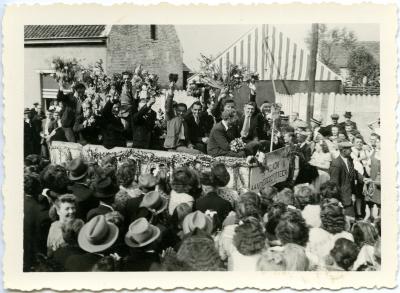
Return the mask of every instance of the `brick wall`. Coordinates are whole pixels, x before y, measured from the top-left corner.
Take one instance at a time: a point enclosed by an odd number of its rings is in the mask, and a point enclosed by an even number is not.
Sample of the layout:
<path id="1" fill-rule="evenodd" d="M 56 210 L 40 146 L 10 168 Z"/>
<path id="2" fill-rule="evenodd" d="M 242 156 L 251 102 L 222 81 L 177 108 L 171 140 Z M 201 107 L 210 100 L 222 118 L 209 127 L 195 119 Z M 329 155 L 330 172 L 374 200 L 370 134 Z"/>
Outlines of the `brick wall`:
<path id="1" fill-rule="evenodd" d="M 168 73 L 179 73 L 178 87 L 182 87 L 182 83 L 183 63 L 181 46 L 174 25 L 156 25 L 156 40 L 151 39 L 150 25 L 113 25 L 110 32 L 107 45 L 107 73 L 121 72 L 125 70 L 133 70 L 137 65 L 142 64 L 144 68 L 150 72 L 158 75 L 160 83 L 165 88 L 168 84 Z"/>

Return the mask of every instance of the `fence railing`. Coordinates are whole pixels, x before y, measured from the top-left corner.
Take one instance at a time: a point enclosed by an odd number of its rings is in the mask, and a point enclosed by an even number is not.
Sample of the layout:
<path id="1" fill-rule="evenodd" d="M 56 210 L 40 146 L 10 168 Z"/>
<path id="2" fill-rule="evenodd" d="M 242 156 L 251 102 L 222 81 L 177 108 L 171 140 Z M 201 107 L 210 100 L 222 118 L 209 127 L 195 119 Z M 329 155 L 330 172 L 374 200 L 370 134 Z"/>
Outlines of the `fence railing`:
<path id="1" fill-rule="evenodd" d="M 380 96 L 378 95 L 341 94 L 331 93 L 316 93 L 314 96 L 314 116 L 321 118 L 324 124 L 330 124 L 331 122 L 330 115 L 334 113 L 341 115 L 339 122 L 343 121 L 343 114 L 347 111 L 352 112 L 353 118 L 351 119 L 357 123 L 362 134 L 365 135 L 369 132 L 367 124 L 375 120 L 379 117 L 380 107 Z M 285 95 L 277 93 L 276 98 L 276 102 L 282 104 L 282 109 L 287 115 L 295 112 L 299 113 L 299 117 L 304 120 L 306 119 L 307 103 L 307 93 L 297 93 L 293 95 Z"/>
<path id="2" fill-rule="evenodd" d="M 379 95 L 380 93 L 380 87 L 376 87 L 368 86 L 365 87 L 361 86 L 345 86 L 344 89 L 344 93 L 347 94 L 356 94 L 375 95 Z"/>

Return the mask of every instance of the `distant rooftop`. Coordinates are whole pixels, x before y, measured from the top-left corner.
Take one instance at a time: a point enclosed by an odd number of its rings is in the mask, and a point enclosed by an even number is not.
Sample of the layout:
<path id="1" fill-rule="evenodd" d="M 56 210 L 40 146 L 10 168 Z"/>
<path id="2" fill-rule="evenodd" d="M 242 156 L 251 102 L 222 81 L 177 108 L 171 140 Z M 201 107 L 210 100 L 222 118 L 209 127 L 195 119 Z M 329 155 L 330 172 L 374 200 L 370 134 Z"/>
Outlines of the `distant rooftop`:
<path id="1" fill-rule="evenodd" d="M 46 40 L 63 39 L 67 39 L 98 38 L 106 36 L 106 25 L 24 25 L 24 40 Z"/>

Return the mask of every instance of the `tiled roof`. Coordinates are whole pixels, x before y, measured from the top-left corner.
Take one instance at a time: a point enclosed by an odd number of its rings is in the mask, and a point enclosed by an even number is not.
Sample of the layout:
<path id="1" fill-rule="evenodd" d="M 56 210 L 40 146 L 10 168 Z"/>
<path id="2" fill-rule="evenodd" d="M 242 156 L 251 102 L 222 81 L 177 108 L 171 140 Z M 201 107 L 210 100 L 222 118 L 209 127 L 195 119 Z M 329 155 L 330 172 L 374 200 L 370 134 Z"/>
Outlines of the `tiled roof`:
<path id="1" fill-rule="evenodd" d="M 44 40 L 59 39 L 88 38 L 96 38 L 104 36 L 103 31 L 104 33 L 106 25 L 25 25 L 24 30 L 24 40 L 35 40 L 40 39 Z"/>
<path id="2" fill-rule="evenodd" d="M 346 50 L 341 46 L 335 46 L 332 51 L 333 51 L 333 63 L 339 68 L 345 68 L 347 67 L 348 57 L 350 52 Z M 380 62 L 380 43 L 376 41 L 360 41 L 356 43 L 356 46 L 361 47 L 365 47 L 367 51 L 371 54 L 378 63 Z"/>

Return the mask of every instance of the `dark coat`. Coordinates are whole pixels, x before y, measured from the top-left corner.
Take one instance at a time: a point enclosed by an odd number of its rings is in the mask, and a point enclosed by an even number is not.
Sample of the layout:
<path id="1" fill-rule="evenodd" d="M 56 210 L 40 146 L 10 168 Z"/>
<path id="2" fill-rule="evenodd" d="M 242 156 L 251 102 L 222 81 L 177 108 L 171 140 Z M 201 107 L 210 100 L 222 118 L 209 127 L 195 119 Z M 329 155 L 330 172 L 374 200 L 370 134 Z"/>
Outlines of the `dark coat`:
<path id="1" fill-rule="evenodd" d="M 24 119 L 24 157 L 25 157 L 30 154 L 40 154 L 41 146 L 41 139 L 40 134 L 41 128 L 41 124 L 38 120 L 35 121 L 31 120 L 28 124 Z"/>
<path id="2" fill-rule="evenodd" d="M 263 127 L 263 121 L 262 121 L 260 116 L 256 113 L 254 113 L 250 119 L 250 126 L 248 135 L 244 138 L 243 139 L 244 142 L 249 142 L 255 139 L 259 139 L 259 135 L 260 131 Z M 245 116 L 244 116 L 239 119 L 238 127 L 239 125 L 239 130 L 240 132 L 243 128 L 244 123 L 245 119 Z"/>
<path id="3" fill-rule="evenodd" d="M 329 171 L 330 177 L 330 181 L 336 183 L 340 191 L 342 200 L 344 207 L 348 207 L 352 205 L 352 194 L 356 194 L 357 188 L 356 184 L 360 184 L 362 181 L 362 179 L 355 169 L 352 161 L 349 157 L 348 161 L 350 172 L 348 170 L 344 161 L 340 155 L 334 160 L 332 162 Z"/>
<path id="4" fill-rule="evenodd" d="M 150 149 L 151 138 L 152 132 L 154 128 L 157 115 L 155 111 L 149 108 L 146 103 L 140 110 L 133 114 L 132 120 L 133 138 L 133 143 L 132 147 L 139 148 Z"/>
<path id="5" fill-rule="evenodd" d="M 61 101 L 63 105 L 63 108 L 60 114 L 61 121 L 62 127 L 67 128 L 71 128 L 74 126 L 75 120 L 77 116 L 81 115 L 82 111 L 81 102 L 75 97 L 73 92 L 67 93 L 62 92 L 64 91 L 59 90 L 57 94 L 57 101 Z M 86 99 L 86 95 L 80 100 L 84 101 Z"/>
<path id="6" fill-rule="evenodd" d="M 99 126 L 97 122 L 89 126 L 84 127 L 83 123 L 85 120 L 82 114 L 76 118 L 73 128 L 73 131 L 78 134 L 79 140 L 78 138 L 78 143 L 83 144 L 81 145 L 92 144 L 99 144 L 99 138 L 98 138 L 100 131 Z"/>
<path id="7" fill-rule="evenodd" d="M 199 120 L 199 124 L 196 123 L 194 117 L 192 113 L 189 114 L 189 115 L 185 117 L 185 120 L 188 127 L 189 139 L 190 143 L 194 144 L 197 143 L 202 142 L 200 138 L 207 137 L 208 137 L 211 130 L 212 124 L 212 122 L 210 122 L 210 117 L 211 119 L 213 118 L 204 113 L 200 113 Z"/>
<path id="8" fill-rule="evenodd" d="M 346 122 L 342 122 L 338 124 L 340 129 L 342 129 L 344 132 L 345 128 Z M 357 130 L 357 126 L 356 122 L 352 121 L 350 121 L 350 125 L 351 124 L 353 125 L 353 129 Z"/>
<path id="9" fill-rule="evenodd" d="M 121 271 L 161 271 L 160 259 L 156 252 L 147 252 L 138 250 L 136 253 L 136 251 L 129 256 L 124 258 L 121 263 Z"/>
<path id="10" fill-rule="evenodd" d="M 81 255 L 85 254 L 85 252 L 77 246 L 73 246 L 67 245 L 69 246 L 64 246 L 59 248 L 55 251 L 53 253 L 53 257 L 52 259 L 62 270 L 59 271 L 64 271 L 66 268 L 66 263 L 69 257 L 73 256 L 74 255 Z"/>
<path id="11" fill-rule="evenodd" d="M 72 272 L 87 272 L 91 271 L 93 266 L 102 258 L 102 256 L 97 254 L 89 253 L 82 251 L 82 253 L 74 254 L 68 257 L 66 261 L 65 262 L 65 271 Z"/>
<path id="12" fill-rule="evenodd" d="M 125 132 L 124 127 L 119 117 L 115 117 L 112 113 L 112 109 L 113 105 L 109 100 L 105 105 L 102 111 L 102 115 L 99 119 L 99 124 L 101 128 L 102 132 L 103 140 L 103 146 L 109 149 L 116 147 L 126 147 L 126 143 Z"/>
<path id="13" fill-rule="evenodd" d="M 36 254 L 41 253 L 46 254 L 47 248 L 47 237 L 48 233 L 51 223 L 49 216 L 49 210 L 48 205 L 43 204 L 31 197 L 25 195 L 24 200 L 24 206 L 23 249 L 23 256 L 24 264 L 23 262 L 24 271 L 29 271 L 34 264 Z"/>
<path id="14" fill-rule="evenodd" d="M 240 157 L 244 156 L 244 153 L 240 152 L 237 153 L 230 150 L 230 142 L 234 139 L 240 137 L 239 131 L 237 127 L 233 127 L 227 130 L 221 121 L 215 125 L 211 131 L 207 147 L 207 153 L 211 156 L 217 157 L 219 156 L 223 156 Z"/>
<path id="15" fill-rule="evenodd" d="M 139 206 L 142 201 L 143 197 L 143 195 L 135 198 L 131 198 L 127 200 L 124 216 L 126 217 L 126 221 L 130 223 L 139 218 L 142 213 L 143 215 L 143 212 Z"/>
<path id="16" fill-rule="evenodd" d="M 89 221 L 94 217 L 100 215 L 104 215 L 108 213 L 113 211 L 112 209 L 106 206 L 100 204 L 97 208 L 91 209 L 88 213 L 86 218 L 88 222 Z"/>
<path id="17" fill-rule="evenodd" d="M 223 221 L 232 209 L 230 202 L 218 196 L 216 192 L 211 192 L 206 195 L 198 199 L 195 203 L 195 209 L 200 211 L 204 213 L 205 211 L 210 210 L 216 211 L 220 222 L 218 223 L 222 223 Z"/>
<path id="18" fill-rule="evenodd" d="M 304 144 L 304 145 L 300 147 L 300 144 L 298 148 L 298 153 L 300 154 L 301 158 L 300 164 L 308 163 L 311 160 L 312 152 L 310 145 L 307 143 Z"/>
<path id="19" fill-rule="evenodd" d="M 75 195 L 77 199 L 76 202 L 77 202 L 76 207 L 76 217 L 82 219 L 82 220 L 86 220 L 87 215 L 90 210 L 94 209 L 99 206 L 99 200 L 94 197 L 94 193 L 93 190 L 86 185 L 81 183 L 75 183 L 67 188 Z"/>

